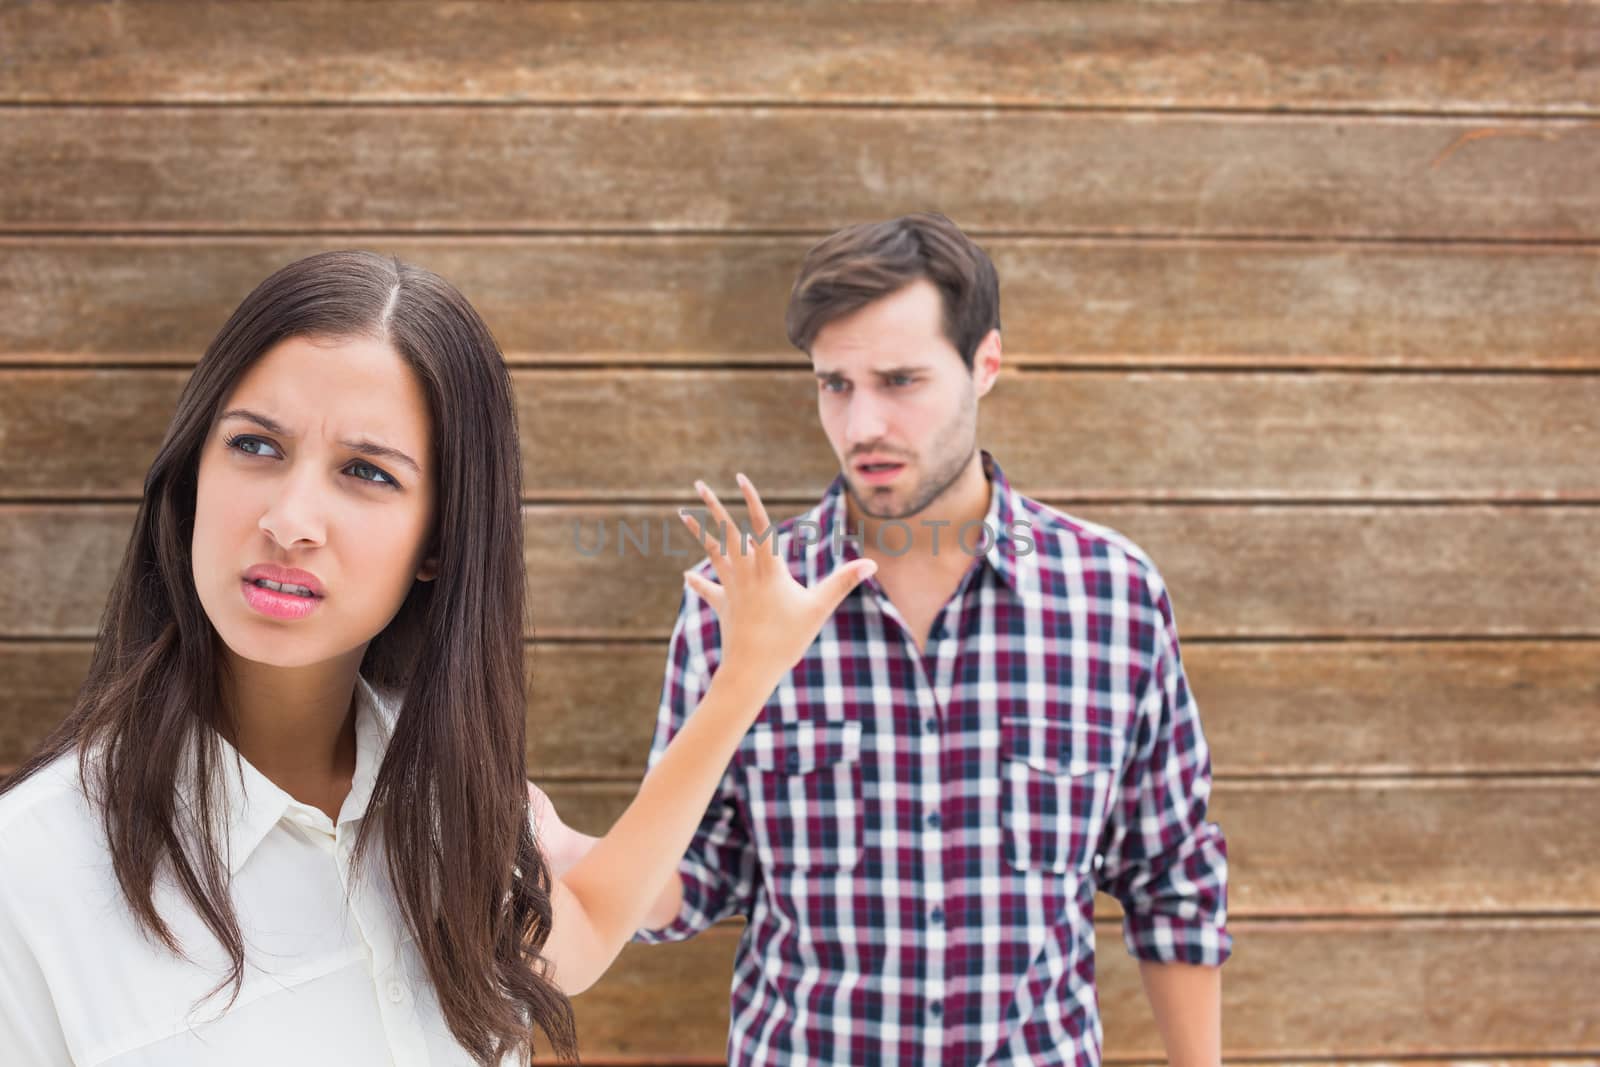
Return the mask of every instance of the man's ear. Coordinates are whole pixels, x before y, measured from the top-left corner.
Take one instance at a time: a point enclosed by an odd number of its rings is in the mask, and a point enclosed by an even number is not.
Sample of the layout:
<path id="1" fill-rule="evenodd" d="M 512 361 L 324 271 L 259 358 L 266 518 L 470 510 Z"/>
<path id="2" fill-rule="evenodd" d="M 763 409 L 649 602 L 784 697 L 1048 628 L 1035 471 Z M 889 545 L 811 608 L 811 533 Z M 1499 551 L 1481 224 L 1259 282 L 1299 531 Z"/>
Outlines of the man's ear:
<path id="1" fill-rule="evenodd" d="M 999 374 L 1002 358 L 1001 334 L 998 329 L 993 329 L 985 336 L 978 346 L 974 354 L 972 375 L 977 396 L 983 397 L 991 390 Z"/>

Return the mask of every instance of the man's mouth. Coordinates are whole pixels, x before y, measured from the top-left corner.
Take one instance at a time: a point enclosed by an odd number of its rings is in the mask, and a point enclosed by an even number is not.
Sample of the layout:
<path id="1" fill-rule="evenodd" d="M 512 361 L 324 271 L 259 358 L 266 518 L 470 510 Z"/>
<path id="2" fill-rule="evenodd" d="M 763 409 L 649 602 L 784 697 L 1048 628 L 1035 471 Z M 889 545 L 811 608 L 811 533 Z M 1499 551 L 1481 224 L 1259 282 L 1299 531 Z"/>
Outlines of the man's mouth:
<path id="1" fill-rule="evenodd" d="M 872 484 L 882 484 L 893 480 L 904 467 L 904 463 L 892 462 L 857 463 L 855 470 L 862 479 Z"/>

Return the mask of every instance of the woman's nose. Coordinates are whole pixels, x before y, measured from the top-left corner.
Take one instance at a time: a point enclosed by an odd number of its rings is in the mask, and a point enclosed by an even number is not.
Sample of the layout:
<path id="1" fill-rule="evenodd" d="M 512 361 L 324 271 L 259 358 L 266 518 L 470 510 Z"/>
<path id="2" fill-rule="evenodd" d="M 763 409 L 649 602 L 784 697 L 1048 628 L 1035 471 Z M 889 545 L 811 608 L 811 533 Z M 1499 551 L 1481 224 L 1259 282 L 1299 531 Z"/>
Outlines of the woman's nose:
<path id="1" fill-rule="evenodd" d="M 315 484 L 314 473 L 308 471 L 303 474 L 291 473 L 279 483 L 278 490 L 258 522 L 258 527 L 284 549 L 320 545 L 325 539 L 325 524 L 320 487 Z"/>

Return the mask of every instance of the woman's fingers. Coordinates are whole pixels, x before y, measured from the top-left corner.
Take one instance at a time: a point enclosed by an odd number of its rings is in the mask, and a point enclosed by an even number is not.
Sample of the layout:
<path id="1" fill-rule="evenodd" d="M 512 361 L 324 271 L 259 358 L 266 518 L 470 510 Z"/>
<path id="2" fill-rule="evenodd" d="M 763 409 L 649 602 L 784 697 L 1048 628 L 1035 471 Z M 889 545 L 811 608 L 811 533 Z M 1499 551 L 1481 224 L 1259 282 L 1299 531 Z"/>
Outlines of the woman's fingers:
<path id="1" fill-rule="evenodd" d="M 701 544 L 719 577 L 725 582 L 729 579 L 727 569 L 731 564 L 724 551 L 724 545 L 704 531 L 697 519 L 685 509 L 680 511 L 680 516 L 692 533 Z"/>
<path id="2" fill-rule="evenodd" d="M 877 565 L 875 561 L 865 559 L 853 561 L 834 570 L 816 586 L 816 597 L 823 609 L 822 618 L 830 617 L 848 594 L 859 584 L 876 571 Z"/>
<path id="3" fill-rule="evenodd" d="M 703 530 L 698 521 L 692 521 L 684 511 L 685 520 L 706 549 L 724 586 L 729 584 L 730 572 L 723 567 L 740 567 L 747 559 L 752 566 L 761 567 L 763 562 L 756 557 L 764 553 L 777 558 L 777 543 L 767 546 L 762 538 L 770 531 L 770 518 L 760 497 L 752 482 L 741 473 L 736 478 L 751 517 L 751 530 L 747 532 L 734 520 L 715 492 L 701 480 L 695 480 L 695 489 L 707 508 L 709 521 L 718 524 L 720 534 L 713 547 L 711 535 Z M 737 538 L 737 550 L 730 547 Z"/>
<path id="4" fill-rule="evenodd" d="M 721 619 L 726 602 L 726 591 L 719 585 L 710 581 L 702 575 L 688 570 L 685 574 L 686 583 L 700 596 L 709 603 Z"/>
<path id="5" fill-rule="evenodd" d="M 721 524 L 722 528 L 727 531 L 727 540 L 731 542 L 737 537 L 739 546 L 739 556 L 744 554 L 743 534 L 715 493 L 703 481 L 697 480 L 694 485 L 710 513 L 710 518 L 715 522 Z"/>
<path id="6" fill-rule="evenodd" d="M 751 516 L 752 532 L 758 536 L 764 534 L 770 525 L 770 520 L 758 493 L 753 484 L 744 474 L 738 473 L 736 478 L 744 497 Z"/>

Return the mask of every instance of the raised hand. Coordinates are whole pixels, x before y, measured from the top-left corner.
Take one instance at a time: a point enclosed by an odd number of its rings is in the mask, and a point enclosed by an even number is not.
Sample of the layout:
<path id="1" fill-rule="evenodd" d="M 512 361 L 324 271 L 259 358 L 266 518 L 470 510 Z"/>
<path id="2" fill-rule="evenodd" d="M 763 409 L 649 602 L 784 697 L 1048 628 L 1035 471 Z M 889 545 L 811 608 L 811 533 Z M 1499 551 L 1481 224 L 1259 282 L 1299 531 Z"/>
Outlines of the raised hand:
<path id="1" fill-rule="evenodd" d="M 741 741 L 777 685 L 799 659 L 847 593 L 876 569 L 871 560 L 852 561 L 809 588 L 797 583 L 772 540 L 749 543 L 713 492 L 696 482 L 713 522 L 729 532 L 727 549 L 687 513 L 683 518 L 706 550 L 721 584 L 690 573 L 686 582 L 713 606 L 721 627 L 722 660 L 705 693 L 642 782 L 638 794 L 613 827 L 556 882 L 552 894 L 553 920 L 542 954 L 565 992 L 573 996 L 597 979 L 647 917 L 657 926 L 670 921 L 682 903 L 677 867 Z M 768 516 L 752 484 L 738 476 L 757 538 L 771 533 Z M 552 827 L 553 813 L 530 797 Z"/>
<path id="2" fill-rule="evenodd" d="M 685 576 L 689 586 L 710 603 L 720 622 L 723 669 L 747 671 L 776 685 L 804 653 L 847 594 L 877 568 L 872 560 L 857 560 L 834 570 L 815 586 L 805 587 L 794 579 L 786 562 L 780 556 L 775 535 L 758 544 L 740 530 L 717 497 L 701 480 L 694 485 L 707 507 L 714 532 L 703 529 L 691 513 L 682 512 L 683 520 L 705 549 L 721 585 L 689 571 Z M 752 534 L 758 539 L 769 532 L 770 522 L 755 486 L 741 473 L 736 478 L 749 510 Z"/>

